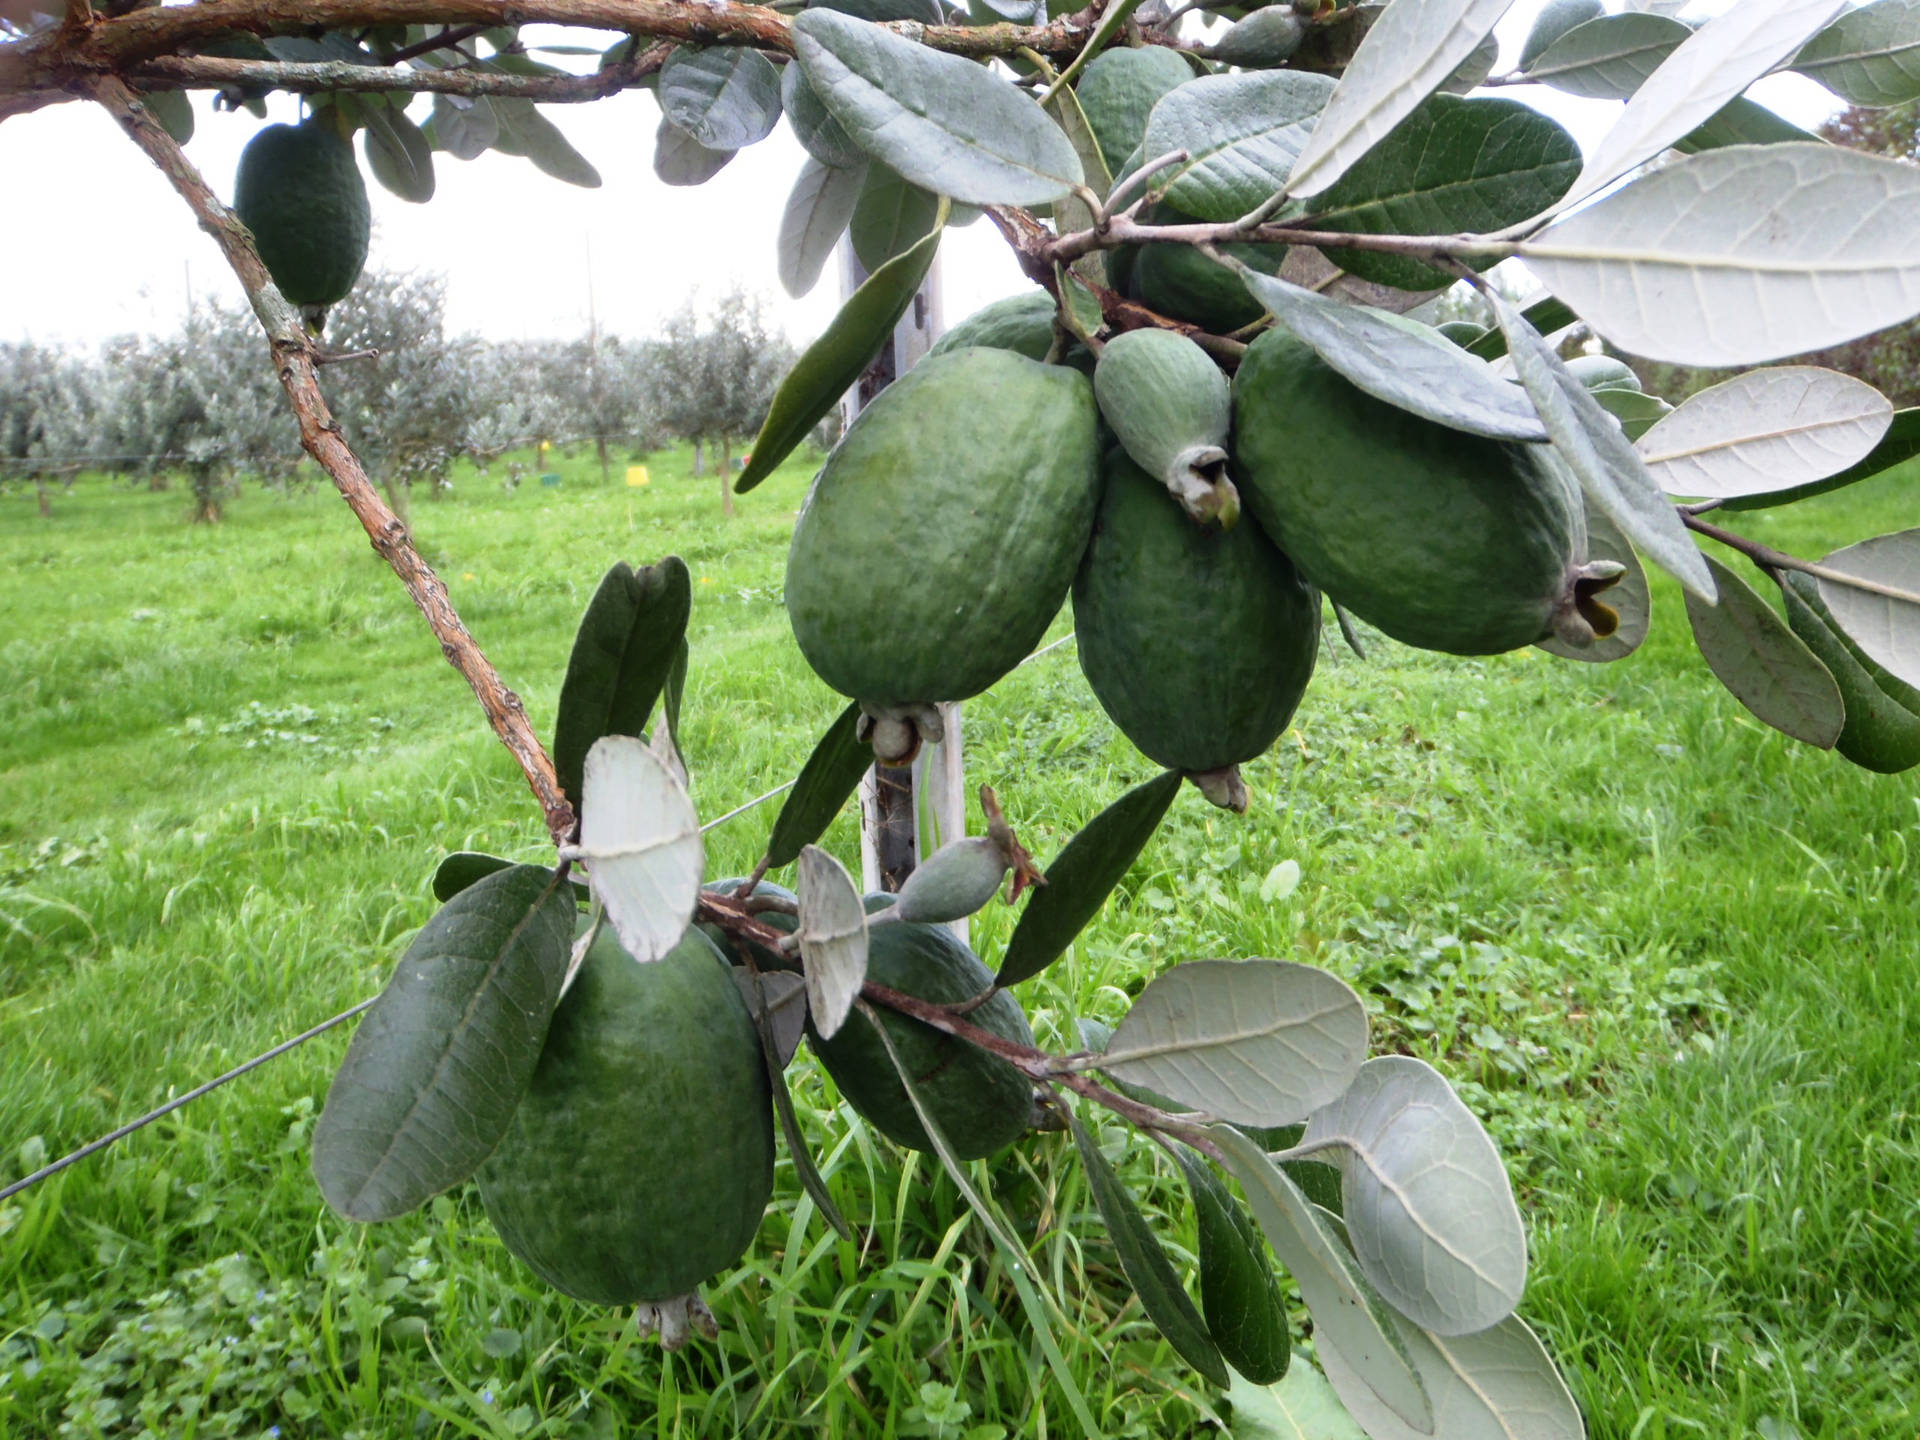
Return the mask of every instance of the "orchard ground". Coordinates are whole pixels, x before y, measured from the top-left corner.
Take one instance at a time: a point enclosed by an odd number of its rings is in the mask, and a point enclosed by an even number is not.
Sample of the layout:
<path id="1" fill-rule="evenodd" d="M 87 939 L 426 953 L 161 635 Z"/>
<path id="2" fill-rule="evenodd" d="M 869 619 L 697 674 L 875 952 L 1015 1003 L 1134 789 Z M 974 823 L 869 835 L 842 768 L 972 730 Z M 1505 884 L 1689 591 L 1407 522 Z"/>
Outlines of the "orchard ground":
<path id="1" fill-rule="evenodd" d="M 1913 1439 L 1920 1354 L 1920 784 L 1869 775 L 1763 729 L 1703 672 L 1673 588 L 1659 583 L 1657 631 L 1639 656 L 1604 668 L 1528 653 L 1464 662 L 1374 641 L 1366 664 L 1331 642 L 1292 732 L 1248 773 L 1255 809 L 1238 822 L 1188 792 L 1088 935 L 1022 994 L 1043 1043 L 1073 1048 L 1076 1015 L 1112 1020 L 1156 969 L 1191 957 L 1269 955 L 1319 962 L 1358 985 L 1375 1013 L 1375 1042 L 1440 1064 L 1501 1140 L 1529 1222 L 1535 1268 L 1523 1310 L 1559 1358 L 1597 1436 Z M 375 991 L 432 905 L 426 880 L 445 851 L 471 847 L 539 859 L 545 836 L 521 777 L 331 488 L 241 495 L 218 527 L 183 524 L 189 497 L 88 478 L 39 519 L 30 487 L 0 497 L 0 1172 L 4 1181 Z M 497 1244 L 470 1192 L 372 1230 L 330 1216 L 306 1172 L 309 1130 L 347 1036 L 342 1028 L 0 1207 L 0 1436 L 205 1436 L 1060 1435 L 1073 1429 L 990 1246 L 938 1166 L 871 1135 L 803 1053 L 789 1078 L 855 1243 L 827 1230 L 782 1156 L 776 1201 L 744 1266 L 709 1288 L 724 1336 L 671 1359 L 634 1340 L 626 1318 L 549 1294 Z M 419 544 L 544 734 L 578 613 L 608 563 L 683 554 L 696 581 L 684 743 L 702 816 L 715 817 L 791 776 L 841 702 L 804 669 L 779 604 L 786 539 L 811 466 L 797 458 L 722 522 L 716 487 L 677 452 L 651 457 L 648 488 L 602 487 L 592 455 L 558 461 L 558 489 L 461 472 L 452 496 L 412 504 Z M 983 1168 L 1064 1304 L 1070 1367 L 1109 1435 L 1198 1435 L 1221 1412 L 1132 1302 L 1064 1137 L 1044 1135 Z M 991 784 L 1042 864 L 1099 808 L 1153 771 L 1101 715 L 1063 646 L 966 708 L 969 776 Z M 1920 466 L 1745 526 L 1800 554 L 1912 523 Z M 1119 1126 L 1102 1133 L 1177 1252 L 1194 1242 L 1171 1162 Z M 774 819 L 768 804 L 708 836 L 711 875 L 745 872 Z M 997 901 L 976 921 L 975 944 L 992 964 L 1012 918 Z M 844 816 L 827 843 L 851 861 L 856 836 Z"/>

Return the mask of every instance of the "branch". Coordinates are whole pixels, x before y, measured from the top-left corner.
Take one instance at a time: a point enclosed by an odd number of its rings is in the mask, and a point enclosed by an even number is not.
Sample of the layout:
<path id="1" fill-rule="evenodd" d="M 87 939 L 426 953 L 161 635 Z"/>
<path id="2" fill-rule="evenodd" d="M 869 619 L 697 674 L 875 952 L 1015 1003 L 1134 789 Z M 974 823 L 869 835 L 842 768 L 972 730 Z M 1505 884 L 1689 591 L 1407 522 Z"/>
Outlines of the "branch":
<path id="1" fill-rule="evenodd" d="M 405 526 L 382 500 L 331 415 L 318 386 L 312 345 L 299 318 L 274 286 L 255 249 L 250 232 L 214 194 L 181 149 L 121 80 L 107 75 L 92 83 L 92 94 L 167 177 L 220 248 L 241 283 L 268 338 L 279 377 L 297 415 L 303 446 L 326 471 L 366 531 L 375 549 L 399 577 L 433 631 L 450 663 L 467 679 L 497 735 L 516 758 L 544 812 L 549 831 L 558 843 L 569 837 L 574 827 L 574 813 L 559 785 L 551 761 L 531 727 L 519 697 L 505 685 L 458 616 L 444 584 L 414 547 Z"/>
<path id="2" fill-rule="evenodd" d="M 1920 595 L 1799 558 L 1700 519 L 1698 514 L 1683 507 L 1676 507 L 1687 528 L 1713 539 L 1746 556 L 1765 571 L 1794 570 L 1845 587 L 1907 603 L 1920 604 Z"/>
<path id="3" fill-rule="evenodd" d="M 1330 231 L 1271 224 L 1248 225 L 1245 221 L 1167 225 L 1142 224 L 1124 213 L 1113 216 L 1103 225 L 1059 237 L 1046 248 L 1045 259 L 1050 263 L 1068 264 L 1086 254 L 1123 245 L 1166 243 L 1198 246 L 1253 242 L 1373 251 L 1430 259 L 1465 257 L 1506 259 L 1516 253 L 1516 245 L 1473 235 L 1411 236 Z"/>
<path id="4" fill-rule="evenodd" d="M 246 87 L 304 93 L 355 92 L 443 93 L 474 97 L 516 97 L 546 103 L 575 103 L 593 101 L 641 84 L 658 70 L 671 48 L 659 45 L 634 58 L 586 75 L 523 75 L 464 69 L 416 69 L 362 65 L 346 62 L 273 62 L 209 56 L 165 56 L 134 66 L 127 76 L 144 90 Z"/>

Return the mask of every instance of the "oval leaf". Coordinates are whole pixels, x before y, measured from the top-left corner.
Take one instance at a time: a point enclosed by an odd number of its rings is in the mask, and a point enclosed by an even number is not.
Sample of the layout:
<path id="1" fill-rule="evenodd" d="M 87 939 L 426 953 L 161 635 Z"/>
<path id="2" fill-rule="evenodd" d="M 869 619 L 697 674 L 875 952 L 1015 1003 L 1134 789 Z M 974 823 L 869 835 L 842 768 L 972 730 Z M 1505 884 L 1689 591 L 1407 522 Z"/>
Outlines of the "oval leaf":
<path id="1" fill-rule="evenodd" d="M 1226 1363 L 1148 1224 L 1073 1107 L 1066 1107 L 1065 1111 L 1095 1202 L 1128 1281 L 1132 1284 L 1146 1314 L 1186 1363 L 1217 1386 L 1229 1383 Z"/>
<path id="2" fill-rule="evenodd" d="M 411 942 L 391 979 L 355 1033 L 314 1130 L 312 1170 L 329 1205 L 348 1219 L 369 1222 L 395 1218 L 470 1177 L 502 1137 L 533 1075 L 569 962 L 576 909 L 572 890 L 540 866 L 511 866 L 480 878 L 441 909 Z"/>
<path id="3" fill-rule="evenodd" d="M 1525 1235 L 1505 1167 L 1489 1135 L 1438 1072 L 1421 1060 L 1395 1054 L 1368 1060 L 1347 1092 L 1311 1116 L 1300 1149 L 1337 1148 L 1342 1174 L 1343 1213 L 1361 1269 L 1389 1304 L 1418 1325 L 1439 1335 L 1461 1335 L 1493 1326 L 1512 1312 L 1524 1289 L 1527 1267 Z"/>
<path id="4" fill-rule="evenodd" d="M 1318 1355 L 1338 1395 L 1373 1440 L 1584 1440 L 1586 1429 L 1579 1410 L 1547 1352 L 1530 1329 L 1515 1316 L 1481 1333 L 1447 1339 L 1430 1335 L 1395 1316 L 1401 1338 L 1433 1402 L 1432 1432 L 1412 1428 L 1380 1402 L 1337 1346 Z"/>
<path id="5" fill-rule="evenodd" d="M 1688 135 L 1675 142 L 1674 149 L 1687 154 L 1718 147 L 1748 144 L 1819 143 L 1817 136 L 1787 121 L 1775 112 L 1744 97 L 1738 97 Z"/>
<path id="6" fill-rule="evenodd" d="M 1374 1290 L 1346 1248 L 1313 1205 L 1250 1137 L 1223 1125 L 1208 1130 L 1229 1169 L 1240 1182 L 1255 1217 L 1280 1261 L 1294 1278 L 1313 1318 L 1315 1347 L 1324 1362 L 1327 1348 L 1336 1348 L 1367 1392 L 1419 1435 L 1435 1436 L 1433 1409 L 1422 1380 L 1415 1372 L 1399 1331 L 1402 1324 Z"/>
<path id="7" fill-rule="evenodd" d="M 1920 529 L 1911 529 L 1861 542 L 1832 553 L 1821 562 L 1824 568 L 1855 576 L 1889 595 L 1819 577 L 1819 591 L 1835 624 L 1871 658 L 1899 680 L 1920 688 Z"/>
<path id="8" fill-rule="evenodd" d="M 1618 618 L 1615 631 L 1581 648 L 1554 637 L 1538 642 L 1539 648 L 1562 658 L 1598 664 L 1621 660 L 1642 646 L 1651 628 L 1652 598 L 1646 573 L 1625 537 L 1607 516 L 1590 502 L 1586 503 L 1587 559 L 1619 563 L 1625 569 L 1613 586 L 1597 593 L 1597 602 L 1614 611 Z"/>
<path id="9" fill-rule="evenodd" d="M 1709 558 L 1720 593 L 1720 604 L 1706 608 L 1687 596 L 1687 609 L 1697 646 L 1718 680 L 1758 719 L 1793 738 L 1829 750 L 1837 741 L 1845 722 L 1843 697 L 1832 675 L 1807 646 L 1754 590 L 1719 562 Z"/>
<path id="10" fill-rule="evenodd" d="M 861 897 L 844 867 L 824 850 L 810 844 L 800 852 L 797 885 L 799 912 L 797 932 L 799 946 L 805 961 L 805 978 L 813 1024 L 822 1038 L 831 1038 L 845 1021 L 865 981 L 868 953 L 867 920 Z"/>
<path id="11" fill-rule="evenodd" d="M 597 740 L 587 754 L 584 771 L 578 845 L 562 852 L 587 863 L 591 884 L 628 955 L 642 964 L 658 960 L 677 944 L 689 924 L 696 904 L 704 862 L 703 845 L 694 808 L 679 780 L 643 740 L 613 733 Z"/>
<path id="12" fill-rule="evenodd" d="M 1292 1353 L 1286 1309 L 1263 1243 L 1252 1221 L 1208 1166 L 1179 1149 L 1174 1152 L 1186 1176 L 1196 1216 L 1202 1308 L 1208 1331 L 1234 1373 L 1263 1386 L 1279 1381 L 1287 1374 Z"/>
<path id="13" fill-rule="evenodd" d="M 1894 416 L 1891 402 L 1871 385 L 1832 370 L 1797 365 L 1751 371 L 1692 395 L 1636 442 L 1657 483 L 1670 495 L 1719 499 L 1786 489 L 1830 476 L 1865 458 L 1884 437 Z"/>
<path id="14" fill-rule="evenodd" d="M 1497 291 L 1487 292 L 1509 346 L 1509 355 L 1522 384 L 1562 457 L 1574 472 L 1589 502 L 1607 515 L 1640 551 L 1711 605 L 1714 594 L 1711 575 L 1676 510 L 1658 488 L 1638 452 L 1606 411 L 1538 333 Z"/>
<path id="15" fill-rule="evenodd" d="M 1692 36 L 1692 28 L 1667 15 L 1629 12 L 1595 18 L 1565 32 L 1524 71 L 1527 80 L 1542 83 L 1583 98 L 1628 100 L 1681 44 Z"/>
<path id="16" fill-rule="evenodd" d="M 637 571 L 620 561 L 606 572 L 589 603 L 575 636 L 558 702 L 554 746 L 555 769 L 563 789 L 576 808 L 581 804 L 581 781 L 587 753 L 604 734 L 642 736 L 682 649 L 690 607 L 690 575 L 678 555 Z"/>
<path id="17" fill-rule="evenodd" d="M 1393 0 L 1373 24 L 1328 100 L 1320 121 L 1293 166 L 1285 189 L 1298 199 L 1324 192 L 1467 62 L 1509 7 L 1513 0 Z"/>
<path id="18" fill-rule="evenodd" d="M 708 148 L 663 116 L 657 128 L 653 164 L 657 178 L 669 186 L 692 187 L 705 183 L 729 163 L 737 151 Z"/>
<path id="19" fill-rule="evenodd" d="M 400 198 L 411 203 L 424 203 L 432 199 L 435 189 L 431 144 L 419 127 L 400 110 L 377 104 L 366 107 L 367 126 L 364 137 L 364 147 L 369 168 L 382 186 Z"/>
<path id="20" fill-rule="evenodd" d="M 768 868 L 779 868 L 797 859 L 803 848 L 818 840 L 842 809 L 873 762 L 871 746 L 858 738 L 860 708 L 857 701 L 848 704 L 816 745 L 804 765 L 777 818 L 767 848 Z"/>
<path id="21" fill-rule="evenodd" d="M 783 214 L 777 241 L 777 274 L 788 295 L 799 298 L 812 290 L 852 218 L 865 181 L 863 171 L 829 168 L 810 156 L 803 163 Z"/>
<path id="22" fill-rule="evenodd" d="M 734 484 L 736 493 L 748 492 L 773 472 L 834 406 L 889 339 L 931 266 L 942 233 L 938 230 L 869 276 L 792 368 L 777 388 L 747 464 Z"/>
<path id="23" fill-rule="evenodd" d="M 774 1107 L 789 1154 L 804 1190 L 842 1240 L 854 1240 L 853 1232 L 840 1213 L 814 1161 L 796 1114 L 784 1072 L 804 1031 L 806 1012 L 806 986 L 801 976 L 784 972 L 755 972 L 739 966 L 731 971 L 758 1029 Z"/>
<path id="24" fill-rule="evenodd" d="M 585 188 L 597 188 L 602 184 L 600 174 L 566 139 L 562 133 L 530 101 L 514 98 L 495 98 L 492 102 L 499 133 L 495 148 L 505 149 L 511 144 L 513 153 L 528 157 L 540 171 L 564 182 Z"/>
<path id="25" fill-rule="evenodd" d="M 1040 972 L 1060 956 L 1099 910 L 1157 828 L 1181 785 L 1180 772 L 1170 770 L 1133 789 L 1098 814 L 1067 844 L 1047 869 L 1045 884 L 1035 888 L 1008 942 L 995 983 L 1010 987 Z"/>
<path id="26" fill-rule="evenodd" d="M 1498 439 L 1540 441 L 1548 432 L 1524 392 L 1494 375 L 1486 365 L 1427 326 L 1384 311 L 1342 304 L 1285 281 L 1241 267 L 1242 283 L 1273 312 L 1280 324 L 1314 349 L 1321 359 L 1361 390 L 1387 403 L 1450 428 Z"/>
<path id="27" fill-rule="evenodd" d="M 849 234 L 858 261 L 870 272 L 877 270 L 890 260 L 903 253 L 935 230 L 939 218 L 940 198 L 909 183 L 885 165 L 875 164 L 869 166 L 852 215 Z"/>
<path id="28" fill-rule="evenodd" d="M 1270 1386 L 1256 1384 L 1236 1372 L 1227 1396 L 1232 1412 L 1232 1440 L 1369 1440 L 1367 1435 L 1345 1407 L 1327 1379 L 1306 1360 L 1296 1354 L 1282 1382 Z"/>
<path id="29" fill-rule="evenodd" d="M 796 56 L 815 92 L 855 144 L 925 190 L 975 204 L 1032 205 L 1056 200 L 1084 177 L 1073 147 L 1059 127 L 1017 88 L 971 60 L 936 52 L 863 20 L 818 8 L 804 11 L 791 22 Z"/>
<path id="30" fill-rule="evenodd" d="M 797 139 L 812 158 L 829 167 L 846 170 L 863 170 L 869 158 L 851 139 L 827 110 L 798 64 L 789 64 L 784 68 L 781 78 L 783 108 Z"/>
<path id="31" fill-rule="evenodd" d="M 1191 961 L 1177 966 L 1151 982 L 1135 1001 L 1100 1060 L 1101 1068 L 1121 1079 L 1157 1090 L 1192 1108 L 1232 1122 L 1255 1125 L 1286 1125 L 1298 1121 L 1348 1088 L 1364 1057 L 1367 1041 L 1366 1012 L 1358 996 L 1339 978 L 1315 967 L 1272 959 Z"/>
<path id="32" fill-rule="evenodd" d="M 1152 159 L 1183 149 L 1191 158 L 1155 177 L 1153 183 L 1177 209 L 1199 219 L 1220 222 L 1234 220 L 1258 207 L 1282 187 L 1335 85 L 1328 77 L 1300 72 L 1275 71 L 1205 76 L 1175 87 L 1155 104 L 1148 118 L 1141 154 Z"/>
<path id="33" fill-rule="evenodd" d="M 716 46 L 702 49 L 682 44 L 671 52 L 658 72 L 657 94 L 664 117 L 702 146 L 711 150 L 736 151 L 764 139 L 773 130 L 782 112 L 780 75 L 774 64 L 758 51 L 746 46 Z"/>
<path id="34" fill-rule="evenodd" d="M 1891 107 L 1920 98 L 1920 0 L 1879 0 L 1846 13 L 1813 38 L 1794 59 L 1792 68 L 1826 86 L 1854 106 Z"/>
<path id="35" fill-rule="evenodd" d="M 1920 454 L 1920 407 L 1896 411 L 1886 434 L 1868 455 L 1855 464 L 1825 479 L 1785 491 L 1753 497 L 1735 497 L 1725 502 L 1721 508 L 1731 511 L 1765 508 L 1789 504 L 1879 476 Z"/>
<path id="36" fill-rule="evenodd" d="M 438 865 L 429 885 L 436 900 L 444 904 L 486 877 L 498 871 L 514 867 L 518 862 L 483 852 L 463 851 L 450 853 Z M 571 882 L 577 904 L 584 905 L 591 902 L 590 888 L 576 880 Z"/>
<path id="37" fill-rule="evenodd" d="M 445 94 L 435 94 L 429 125 L 433 145 L 463 161 L 472 160 L 492 148 L 499 138 L 500 127 L 491 99 L 479 97 L 469 100 Z"/>

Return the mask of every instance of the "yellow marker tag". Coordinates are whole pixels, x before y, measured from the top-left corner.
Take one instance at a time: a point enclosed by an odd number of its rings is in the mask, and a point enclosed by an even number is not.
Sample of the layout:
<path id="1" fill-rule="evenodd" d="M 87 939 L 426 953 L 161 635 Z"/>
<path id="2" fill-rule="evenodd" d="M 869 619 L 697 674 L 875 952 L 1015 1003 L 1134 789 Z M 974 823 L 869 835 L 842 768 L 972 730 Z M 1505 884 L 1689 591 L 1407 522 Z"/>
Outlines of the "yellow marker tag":
<path id="1" fill-rule="evenodd" d="M 649 485 L 650 481 L 647 467 L 643 465 L 632 465 L 626 468 L 626 484 L 630 487 L 643 487 Z"/>

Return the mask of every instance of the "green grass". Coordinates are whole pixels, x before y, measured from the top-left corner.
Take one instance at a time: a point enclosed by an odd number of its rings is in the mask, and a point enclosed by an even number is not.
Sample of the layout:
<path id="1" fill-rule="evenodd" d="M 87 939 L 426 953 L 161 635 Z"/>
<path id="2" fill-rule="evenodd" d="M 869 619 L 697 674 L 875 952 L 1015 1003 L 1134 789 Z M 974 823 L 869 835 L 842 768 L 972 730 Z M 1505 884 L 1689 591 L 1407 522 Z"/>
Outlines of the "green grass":
<path id="1" fill-rule="evenodd" d="M 1530 1225 L 1535 1266 L 1524 1311 L 1560 1357 L 1597 1437 L 1914 1437 L 1920 1313 L 1920 786 L 1860 772 L 1762 729 L 1706 676 L 1668 586 L 1653 641 L 1621 666 L 1574 666 L 1532 652 L 1463 662 L 1377 642 L 1366 665 L 1330 646 L 1293 731 L 1249 772 L 1256 808 L 1239 822 L 1186 794 L 1093 929 L 1023 996 L 1043 1043 L 1070 1044 L 1076 1015 L 1112 1020 L 1157 969 L 1186 958 L 1264 954 L 1315 960 L 1354 981 L 1374 1008 L 1376 1043 L 1432 1058 L 1488 1120 L 1506 1150 Z M 0 498 L 0 1181 L 372 993 L 432 906 L 425 882 L 440 854 L 469 846 L 538 858 L 545 839 L 524 783 L 401 591 L 330 490 L 244 494 L 219 527 L 185 525 L 186 498 L 85 481 L 40 520 L 29 492 Z M 306 1139 L 346 1031 L 303 1048 L 0 1207 L 0 1436 L 588 1436 L 1073 1434 L 992 1246 L 938 1167 L 871 1134 L 803 1054 L 792 1074 L 803 1122 L 857 1242 L 828 1231 L 782 1158 L 776 1199 L 746 1264 L 708 1289 L 724 1335 L 672 1359 L 634 1341 L 623 1318 L 549 1295 L 502 1250 L 467 1192 L 406 1220 L 363 1230 L 326 1213 L 306 1172 Z M 679 454 L 655 457 L 648 489 L 602 488 L 590 457 L 562 461 L 559 490 L 463 474 L 452 497 L 413 504 L 417 540 L 545 734 L 574 622 L 606 564 L 682 553 L 696 578 L 685 746 L 702 814 L 716 816 L 789 776 L 840 704 L 800 663 L 778 602 L 786 538 L 808 471 L 793 461 L 726 520 Z M 1060 1300 L 1075 1380 L 1109 1434 L 1202 1434 L 1222 1407 L 1141 1320 L 1063 1136 L 1040 1136 L 975 1172 L 989 1181 Z M 1062 648 L 967 707 L 967 755 L 1044 863 L 1091 814 L 1153 769 L 1106 723 Z M 1805 551 L 1913 523 L 1916 471 L 1747 523 L 1773 543 Z M 1153 1150 L 1111 1125 L 1101 1136 L 1178 1257 L 1194 1244 L 1178 1176 Z M 769 805 L 709 835 L 712 873 L 744 872 L 773 821 Z M 997 902 L 976 922 L 976 946 L 992 961 L 1011 924 Z M 1290 898 L 1264 904 L 1261 881 L 1290 858 L 1304 877 Z M 828 844 L 851 860 L 855 836 L 843 816 Z"/>

